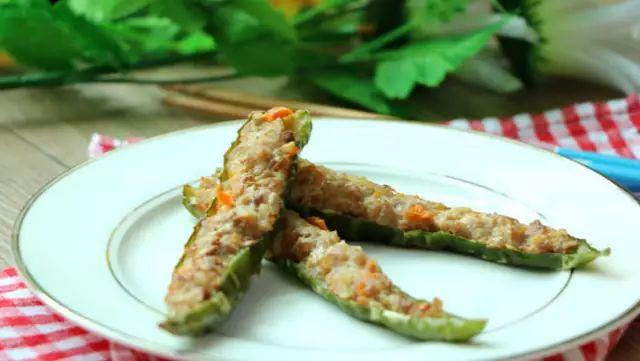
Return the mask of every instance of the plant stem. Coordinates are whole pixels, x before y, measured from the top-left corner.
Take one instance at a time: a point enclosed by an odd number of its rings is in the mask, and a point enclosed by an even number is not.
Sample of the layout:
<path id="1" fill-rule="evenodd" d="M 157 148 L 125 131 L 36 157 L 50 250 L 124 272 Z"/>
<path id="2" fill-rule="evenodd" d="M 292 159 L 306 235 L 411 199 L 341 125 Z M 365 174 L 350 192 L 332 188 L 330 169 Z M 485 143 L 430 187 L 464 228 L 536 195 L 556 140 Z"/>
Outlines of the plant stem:
<path id="1" fill-rule="evenodd" d="M 173 55 L 147 59 L 118 68 L 111 66 L 92 66 L 81 70 L 63 71 L 40 72 L 9 76 L 0 77 L 0 90 L 5 89 L 10 89 L 22 87 L 40 87 L 57 86 L 96 81 L 103 81 L 100 78 L 106 75 L 120 73 L 124 71 L 149 68 L 165 65 L 176 64 L 188 60 L 202 59 L 213 56 L 216 53 L 210 52 L 187 55 Z"/>
<path id="2" fill-rule="evenodd" d="M 414 25 L 413 23 L 407 22 L 388 32 L 367 43 L 365 43 L 346 54 L 340 59 L 343 62 L 347 63 L 364 59 L 370 56 L 371 53 L 383 47 L 391 42 L 396 40 L 405 35 L 413 29 Z"/>
<path id="3" fill-rule="evenodd" d="M 0 89 L 10 89 L 22 87 L 39 86 L 43 87 L 52 86 L 57 86 L 75 83 L 87 82 L 93 80 L 96 76 L 100 74 L 114 71 L 113 68 L 94 67 L 81 71 L 71 71 L 65 72 L 61 71 L 53 72 L 49 72 L 31 73 L 12 76 L 8 76 L 0 77 Z"/>
<path id="4" fill-rule="evenodd" d="M 300 14 L 294 18 L 294 25 L 298 27 L 312 23 L 325 21 L 337 17 L 345 15 L 365 9 L 367 4 L 365 1 L 360 4 L 342 4 L 333 8 L 320 5 L 314 7 Z M 326 14 L 327 10 L 333 11 Z"/>
<path id="5" fill-rule="evenodd" d="M 200 77 L 190 78 L 162 79 L 139 78 L 122 76 L 123 77 L 107 77 L 94 79 L 93 82 L 106 83 L 121 83 L 144 84 L 166 85 L 171 84 L 190 84 L 235 79 L 242 76 L 236 73 L 232 73 L 230 74 L 225 74 L 217 76 Z"/>

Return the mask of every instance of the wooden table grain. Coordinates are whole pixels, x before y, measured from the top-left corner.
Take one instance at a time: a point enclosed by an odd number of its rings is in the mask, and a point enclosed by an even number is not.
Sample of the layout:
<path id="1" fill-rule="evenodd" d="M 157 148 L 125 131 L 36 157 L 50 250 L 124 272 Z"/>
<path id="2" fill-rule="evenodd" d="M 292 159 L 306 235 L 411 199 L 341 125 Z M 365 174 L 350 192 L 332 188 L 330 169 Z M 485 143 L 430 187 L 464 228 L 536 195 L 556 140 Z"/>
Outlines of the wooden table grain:
<path id="1" fill-rule="evenodd" d="M 24 89 L 0 92 L 0 269 L 13 264 L 9 248 L 12 226 L 19 211 L 30 197 L 42 186 L 61 173 L 87 159 L 87 146 L 92 133 L 98 132 L 117 137 L 143 136 L 147 137 L 222 120 L 220 117 L 200 116 L 161 106 L 162 90 L 152 86 L 99 84 L 101 85 L 82 85 L 53 89 Z M 448 83 L 442 89 L 423 91 L 414 102 L 418 118 L 432 121 L 463 117 L 474 118 L 543 110 L 580 101 L 601 100 L 623 96 L 616 91 L 576 81 L 557 79 L 545 84 L 536 90 L 508 96 L 493 94 L 455 82 Z M 285 79 L 266 80 L 260 79 L 245 79 L 218 83 L 219 87 L 291 98 L 303 97 L 344 106 L 338 101 L 319 94 L 313 89 L 307 89 Z M 613 361 L 640 360 L 640 324 L 634 323 L 608 359 Z"/>

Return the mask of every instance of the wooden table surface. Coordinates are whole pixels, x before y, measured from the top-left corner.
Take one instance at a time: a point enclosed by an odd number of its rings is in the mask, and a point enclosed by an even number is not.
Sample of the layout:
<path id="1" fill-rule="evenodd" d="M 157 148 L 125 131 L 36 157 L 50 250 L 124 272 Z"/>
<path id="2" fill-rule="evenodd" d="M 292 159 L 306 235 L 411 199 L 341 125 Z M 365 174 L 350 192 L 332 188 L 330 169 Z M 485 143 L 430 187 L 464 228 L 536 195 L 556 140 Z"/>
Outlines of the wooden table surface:
<path id="1" fill-rule="evenodd" d="M 120 85 L 84 85 L 55 89 L 31 89 L 0 92 L 0 269 L 12 264 L 9 246 L 12 226 L 19 211 L 32 194 L 54 177 L 87 159 L 87 145 L 92 133 L 98 132 L 117 137 L 143 136 L 148 137 L 223 119 L 219 117 L 198 116 L 162 106 L 160 102 L 164 91 L 152 86 Z M 492 94 L 451 81 L 442 89 L 420 93 L 415 103 L 421 109 L 419 118 L 429 120 L 444 120 L 452 118 L 504 115 L 528 111 L 539 111 L 579 101 L 601 100 L 623 96 L 615 91 L 576 81 L 553 80 L 534 91 L 507 96 Z M 337 103 L 336 99 L 328 99 L 284 80 L 243 79 L 216 84 L 223 88 L 288 97 L 310 97 L 320 101 Z M 610 356 L 609 360 L 640 360 L 640 323 L 634 323 Z"/>

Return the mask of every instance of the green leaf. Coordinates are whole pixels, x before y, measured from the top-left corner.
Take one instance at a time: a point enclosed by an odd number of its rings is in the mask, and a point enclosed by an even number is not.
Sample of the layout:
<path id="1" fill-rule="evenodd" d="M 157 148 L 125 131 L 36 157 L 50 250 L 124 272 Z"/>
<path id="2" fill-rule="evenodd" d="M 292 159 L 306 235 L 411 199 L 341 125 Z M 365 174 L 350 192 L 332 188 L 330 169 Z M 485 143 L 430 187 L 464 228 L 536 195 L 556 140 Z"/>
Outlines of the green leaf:
<path id="1" fill-rule="evenodd" d="M 150 7 L 150 12 L 156 16 L 169 18 L 183 29 L 190 32 L 198 31 L 202 29 L 206 22 L 206 16 L 200 8 L 190 2 L 182 0 L 155 0 Z"/>
<path id="2" fill-rule="evenodd" d="M 203 32 L 195 32 L 186 36 L 185 38 L 178 42 L 176 49 L 179 53 L 184 54 L 192 54 L 211 50 L 215 49 L 215 44 L 214 39 L 207 34 Z"/>
<path id="3" fill-rule="evenodd" d="M 455 14 L 464 10 L 470 1 L 471 0 L 408 0 L 406 5 L 411 21 L 420 25 L 427 25 L 431 23 L 441 23 L 449 21 Z"/>
<path id="4" fill-rule="evenodd" d="M 125 17 L 134 13 L 144 8 L 155 0 L 69 0 L 69 7 L 77 14 L 82 15 L 93 21 L 99 22 L 107 20 L 111 20 Z"/>
<path id="5" fill-rule="evenodd" d="M 130 18 L 114 23 L 107 25 L 115 35 L 116 33 L 120 40 L 126 43 L 129 51 L 139 55 L 147 53 L 162 52 L 173 49 L 177 42 L 177 38 L 180 32 L 179 26 L 167 18 L 156 17 L 152 16 Z"/>
<path id="6" fill-rule="evenodd" d="M 366 59 L 370 57 L 372 53 L 382 48 L 392 42 L 395 41 L 408 33 L 413 27 L 411 23 L 406 23 L 366 43 L 360 45 L 351 51 L 341 57 L 340 61 L 346 63 Z"/>
<path id="7" fill-rule="evenodd" d="M 43 7 L 5 8 L 0 9 L 0 46 L 10 53 L 13 58 L 23 65 L 50 70 L 67 70 L 73 68 L 73 60 L 80 55 L 81 51 L 78 37 L 56 23 L 49 9 Z"/>
<path id="8" fill-rule="evenodd" d="M 295 68 L 294 58 L 294 50 L 291 43 L 279 38 L 263 39 L 258 38 L 253 40 L 242 43 L 240 46 L 227 46 L 222 40 L 218 40 L 219 49 L 225 49 L 223 53 L 224 57 L 240 73 L 248 75 L 271 76 L 287 75 L 293 72 Z"/>
<path id="9" fill-rule="evenodd" d="M 259 21 L 264 27 L 277 36 L 292 40 L 295 40 L 295 31 L 292 25 L 286 17 L 284 13 L 276 9 L 265 0 L 227 0 L 233 5 Z"/>
<path id="10" fill-rule="evenodd" d="M 18 8 L 31 8 L 50 9 L 51 5 L 48 0 L 0 0 L 0 6 L 8 6 Z"/>
<path id="11" fill-rule="evenodd" d="M 392 60 L 379 63 L 376 67 L 376 71 L 374 81 L 376 85 L 384 94 L 387 98 L 398 98 L 403 99 L 407 98 L 417 82 L 429 86 L 435 86 L 444 80 L 446 72 L 450 71 L 454 68 L 441 58 L 434 56 L 425 56 L 411 61 L 401 60 Z"/>
<path id="12" fill-rule="evenodd" d="M 294 23 L 299 25 L 310 21 L 317 17 L 326 11 L 342 7 L 349 4 L 353 3 L 353 0 L 323 0 L 317 4 L 304 10 L 294 16 Z"/>
<path id="13" fill-rule="evenodd" d="M 354 103 L 382 114 L 392 114 L 392 109 L 390 105 L 381 93 L 375 86 L 368 77 L 359 75 L 357 72 L 345 70 L 337 70 L 333 71 L 323 71 L 315 72 L 310 75 L 310 80 L 321 88 L 337 97 Z"/>
<path id="14" fill-rule="evenodd" d="M 53 10 L 53 14 L 58 24 L 77 36 L 82 59 L 93 64 L 98 64 L 111 65 L 115 67 L 119 67 L 135 60 L 133 56 L 127 52 L 117 37 L 106 28 L 98 24 L 92 23 L 85 18 L 75 14 L 69 9 L 66 2 L 62 1 L 56 3 Z"/>
<path id="15" fill-rule="evenodd" d="M 328 51 L 326 46 L 319 44 L 308 43 L 304 44 L 311 46 L 298 48 L 293 55 L 295 64 L 300 64 L 300 69 L 311 69 L 318 68 L 322 69 L 331 66 L 337 65 L 336 62 L 335 56 Z"/>
<path id="16" fill-rule="evenodd" d="M 189 54 L 202 51 L 211 50 L 214 46 L 213 39 L 202 31 L 188 33 L 169 18 L 154 16 L 137 16 L 119 20 L 95 22 L 73 12 L 67 0 L 61 0 L 51 7 L 47 2 L 37 5 L 35 0 L 27 1 L 13 1 L 0 9 L 0 47 L 4 48 L 19 62 L 25 65 L 48 70 L 69 70 L 78 65 L 108 65 L 118 68 L 151 56 L 168 55 L 172 53 Z"/>
<path id="17" fill-rule="evenodd" d="M 433 87 L 438 85 L 443 81 L 447 74 L 457 69 L 466 61 L 482 49 L 490 38 L 505 23 L 501 21 L 469 35 L 461 37 L 416 42 L 397 50 L 381 52 L 375 56 L 380 60 L 376 65 L 375 76 L 375 85 L 389 98 L 406 98 L 417 84 Z"/>
<path id="18" fill-rule="evenodd" d="M 294 40 L 288 36 L 279 36 L 280 32 L 273 29 L 265 24 L 264 19 L 259 19 L 244 9 L 233 5 L 220 5 L 212 9 L 206 30 L 213 35 L 218 48 L 228 63 L 234 67 L 239 73 L 263 76 L 289 75 L 295 67 L 295 57 Z"/>

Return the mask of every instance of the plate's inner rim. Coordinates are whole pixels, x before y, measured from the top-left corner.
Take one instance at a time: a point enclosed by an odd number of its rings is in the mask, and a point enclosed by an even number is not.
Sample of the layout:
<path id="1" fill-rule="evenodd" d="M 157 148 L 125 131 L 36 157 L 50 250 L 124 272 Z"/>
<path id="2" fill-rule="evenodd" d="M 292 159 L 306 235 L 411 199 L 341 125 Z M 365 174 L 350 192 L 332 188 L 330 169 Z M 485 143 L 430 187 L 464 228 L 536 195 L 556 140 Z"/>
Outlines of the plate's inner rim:
<path id="1" fill-rule="evenodd" d="M 143 300 L 134 293 L 126 284 L 127 282 L 123 280 L 123 276 L 115 270 L 120 268 L 113 265 L 112 254 L 117 253 L 119 243 L 126 234 L 126 229 L 122 229 L 141 210 L 156 202 L 164 202 L 176 196 L 173 194 L 178 192 L 184 185 L 180 184 L 162 192 L 142 202 L 125 215 L 112 231 L 105 249 L 107 266 L 111 275 L 119 287 L 130 297 L 150 311 L 159 316 L 165 316 L 166 313 Z M 529 318 L 534 316 L 552 304 L 566 289 L 573 278 L 574 270 L 570 270 L 568 276 L 560 289 L 542 305 L 527 313 L 498 327 L 483 331 L 482 334 L 489 334 L 515 325 Z M 542 219 L 546 221 L 546 217 L 539 211 L 528 206 L 522 202 L 513 198 L 504 192 L 498 192 L 487 186 L 474 182 L 469 181 L 461 178 L 439 173 L 429 172 L 430 176 L 446 178 L 454 181 L 483 189 L 515 202 L 524 206 L 533 212 Z M 342 166 L 367 167 L 378 168 L 371 164 L 350 162 L 316 162 L 319 164 L 330 166 Z M 213 333 L 232 338 L 237 338 L 237 336 L 228 335 L 219 331 Z M 447 252 L 447 253 L 462 257 L 473 257 L 471 256 Z M 187 183 L 192 185 L 198 183 L 198 178 Z M 496 267 L 508 267 L 510 266 L 499 264 L 495 264 Z M 281 344 L 267 342 L 266 344 L 281 346 Z M 384 349 L 393 349 L 401 346 L 395 347 L 387 347 Z"/>

